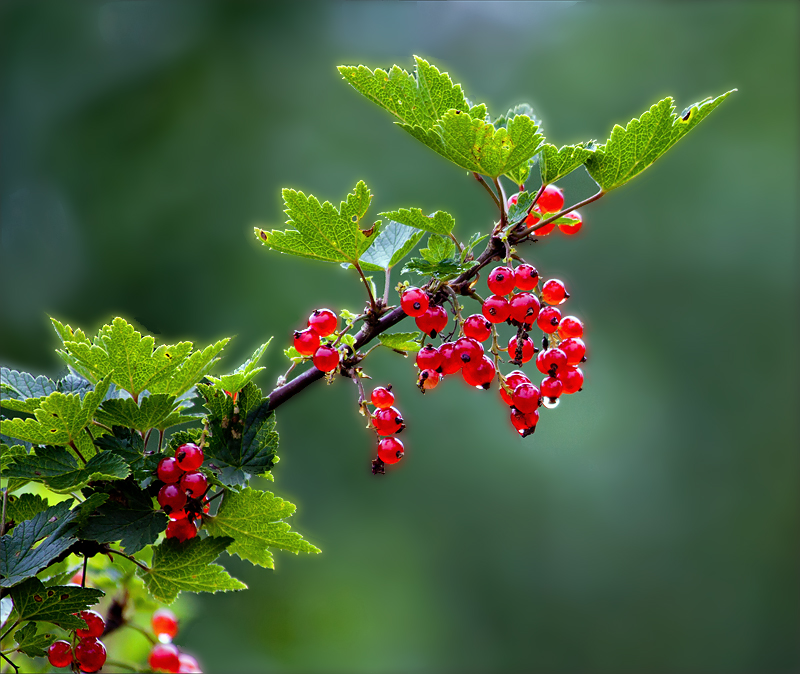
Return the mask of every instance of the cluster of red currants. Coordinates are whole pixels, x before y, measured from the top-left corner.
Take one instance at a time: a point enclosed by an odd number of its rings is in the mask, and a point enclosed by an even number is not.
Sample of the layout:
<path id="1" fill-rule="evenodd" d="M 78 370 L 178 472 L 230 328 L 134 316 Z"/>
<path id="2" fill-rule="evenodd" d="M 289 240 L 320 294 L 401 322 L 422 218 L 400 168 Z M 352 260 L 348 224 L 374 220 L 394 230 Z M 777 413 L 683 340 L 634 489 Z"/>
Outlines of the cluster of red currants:
<path id="1" fill-rule="evenodd" d="M 404 444 L 395 437 L 391 437 L 405 429 L 404 421 L 398 409 L 394 407 L 395 397 L 391 390 L 391 386 L 387 387 L 376 387 L 371 393 L 371 403 L 375 406 L 375 410 L 371 417 L 371 422 L 376 432 L 381 438 L 378 445 L 377 456 L 372 463 L 372 469 L 374 474 L 385 472 L 384 464 L 394 464 L 400 461 L 404 455 Z"/>
<path id="2" fill-rule="evenodd" d="M 205 457 L 202 448 L 193 443 L 186 443 L 177 448 L 174 457 L 164 457 L 158 464 L 156 473 L 159 480 L 164 483 L 157 494 L 157 501 L 170 518 L 165 534 L 167 538 L 173 538 L 181 542 L 194 537 L 197 533 L 197 527 L 194 520 L 200 518 L 200 507 L 208 513 L 208 505 L 202 501 L 208 488 L 207 478 L 199 469 Z"/>
<path id="3" fill-rule="evenodd" d="M 180 674 L 200 674 L 201 670 L 196 659 L 188 653 L 183 653 L 171 642 L 178 632 L 178 621 L 174 613 L 165 607 L 154 611 L 151 622 L 152 628 L 158 641 L 152 648 L 148 658 L 148 664 L 153 671 Z"/>
<path id="4" fill-rule="evenodd" d="M 565 203 L 563 193 L 560 189 L 553 185 L 547 185 L 541 193 L 533 208 L 526 218 L 525 223 L 526 227 L 534 226 L 541 221 L 542 217 L 560 212 Z M 582 219 L 578 211 L 572 211 L 563 216 L 570 223 L 559 223 L 558 226 L 561 232 L 567 235 L 574 235 L 582 228 Z M 554 230 L 556 223 L 552 222 L 534 231 L 536 236 L 546 236 Z M 508 199 L 509 206 L 517 203 L 519 195 L 515 194 Z"/>
<path id="5" fill-rule="evenodd" d="M 324 308 L 315 310 L 310 316 L 307 323 L 308 327 L 303 330 L 294 332 L 293 339 L 294 348 L 303 356 L 311 356 L 313 364 L 320 370 L 324 372 L 331 372 L 338 366 L 340 359 L 340 352 L 330 343 L 321 341 L 321 338 L 329 337 L 335 333 L 338 325 L 337 315 L 328 309 Z"/>
<path id="6" fill-rule="evenodd" d="M 78 640 L 75 645 L 65 640 L 54 641 L 49 647 L 47 653 L 50 664 L 54 667 L 66 667 L 76 663 L 81 672 L 97 672 L 105 663 L 107 656 L 106 649 L 103 643 L 99 638 L 104 634 L 106 626 L 104 619 L 100 614 L 92 610 L 83 610 L 79 615 L 87 624 L 87 628 L 75 630 L 73 641 Z"/>

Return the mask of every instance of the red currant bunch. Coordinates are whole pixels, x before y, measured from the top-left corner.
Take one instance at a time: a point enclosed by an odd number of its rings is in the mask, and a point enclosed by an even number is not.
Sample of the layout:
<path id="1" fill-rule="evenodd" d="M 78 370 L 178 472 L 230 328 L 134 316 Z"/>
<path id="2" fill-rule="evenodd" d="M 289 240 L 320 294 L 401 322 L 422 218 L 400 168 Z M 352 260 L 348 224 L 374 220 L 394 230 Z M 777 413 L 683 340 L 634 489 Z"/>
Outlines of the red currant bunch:
<path id="1" fill-rule="evenodd" d="M 341 354 L 332 344 L 332 340 L 323 340 L 330 337 L 335 337 L 338 326 L 338 319 L 335 313 L 328 308 L 315 309 L 308 318 L 306 329 L 294 332 L 293 339 L 293 346 L 301 356 L 311 359 L 316 368 L 324 372 L 331 372 L 339 365 Z"/>
<path id="2" fill-rule="evenodd" d="M 394 405 L 395 397 L 391 390 L 391 386 L 387 387 L 376 387 L 372 392 L 370 400 L 375 409 L 371 418 L 372 426 L 380 438 L 377 451 L 377 456 L 372 462 L 372 468 L 373 474 L 385 474 L 385 465 L 398 463 L 404 456 L 404 444 L 394 436 L 405 428 L 405 424 L 400 412 Z"/>
<path id="3" fill-rule="evenodd" d="M 167 538 L 173 538 L 181 542 L 194 537 L 197 533 L 197 527 L 194 520 L 199 518 L 199 506 L 208 488 L 208 482 L 204 473 L 199 470 L 204 460 L 203 449 L 194 443 L 184 443 L 176 449 L 174 457 L 165 457 L 160 460 L 156 472 L 158 479 L 164 483 L 159 490 L 157 496 L 158 503 L 170 518 L 165 534 Z M 187 504 L 191 506 L 187 511 Z"/>
<path id="4" fill-rule="evenodd" d="M 177 617 L 170 609 L 160 608 L 154 612 L 151 621 L 151 625 L 158 642 L 152 648 L 148 658 L 148 664 L 153 671 L 181 673 L 201 673 L 197 660 L 189 654 L 181 652 L 177 647 L 172 644 L 172 639 L 177 635 L 179 626 Z"/>
<path id="5" fill-rule="evenodd" d="M 73 666 L 73 661 L 82 672 L 96 672 L 101 669 L 107 658 L 106 648 L 99 638 L 104 634 L 106 627 L 105 621 L 100 614 L 92 610 L 84 610 L 78 614 L 87 624 L 87 628 L 78 628 L 75 632 L 76 643 L 74 649 L 70 642 L 63 640 L 57 640 L 50 645 L 47 652 L 48 661 L 54 667 L 64 667 Z"/>

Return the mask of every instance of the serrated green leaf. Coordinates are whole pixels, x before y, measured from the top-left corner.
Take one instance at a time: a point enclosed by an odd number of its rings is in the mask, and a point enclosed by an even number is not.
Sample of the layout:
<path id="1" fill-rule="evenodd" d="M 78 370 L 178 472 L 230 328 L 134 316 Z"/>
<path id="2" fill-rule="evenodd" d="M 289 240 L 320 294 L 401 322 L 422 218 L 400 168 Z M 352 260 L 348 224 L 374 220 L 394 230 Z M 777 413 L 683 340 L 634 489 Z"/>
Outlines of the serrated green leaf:
<path id="1" fill-rule="evenodd" d="M 563 146 L 559 149 L 548 143 L 543 146 L 539 158 L 540 175 L 543 184 L 550 184 L 562 178 L 585 163 L 595 150 L 594 143 L 580 143 L 573 145 Z"/>
<path id="2" fill-rule="evenodd" d="M 171 377 L 149 387 L 151 393 L 165 393 L 176 396 L 182 395 L 203 379 L 218 360 L 217 356 L 229 342 L 231 338 L 224 338 L 202 350 L 195 351 L 182 363 L 178 367 Z"/>
<path id="3" fill-rule="evenodd" d="M 137 482 L 141 482 L 152 475 L 157 468 L 157 464 L 162 456 L 157 454 L 149 454 L 145 455 L 143 437 L 131 429 L 118 426 L 113 426 L 111 434 L 106 434 L 96 439 L 95 444 L 100 450 L 118 455 L 129 465 L 132 478 Z"/>
<path id="4" fill-rule="evenodd" d="M 51 622 L 65 629 L 86 628 L 86 622 L 75 614 L 94 605 L 105 595 L 103 591 L 92 588 L 84 588 L 72 585 L 46 587 L 36 578 L 31 578 L 11 589 L 11 594 L 18 616 L 23 620 Z"/>
<path id="5" fill-rule="evenodd" d="M 19 372 L 2 366 L 0 370 L 0 405 L 12 410 L 30 413 L 32 414 L 37 407 L 39 401 L 57 390 L 57 384 L 43 375 L 36 377 L 26 372 Z"/>
<path id="6" fill-rule="evenodd" d="M 143 581 L 150 595 L 159 602 L 170 604 L 175 600 L 181 591 L 202 592 L 214 592 L 247 589 L 245 584 L 231 577 L 223 567 L 212 562 L 234 541 L 229 537 L 210 537 L 204 538 L 194 538 L 182 543 L 169 539 L 153 548 L 153 560 L 149 570 L 137 569 L 137 574 Z"/>
<path id="7" fill-rule="evenodd" d="M 69 325 L 63 324 L 51 317 L 50 319 L 57 334 L 63 343 L 70 342 L 80 343 L 91 346 L 91 342 L 82 330 L 78 329 L 73 330 Z M 90 369 L 84 366 L 78 359 L 74 357 L 65 349 L 59 349 L 56 352 L 69 367 L 80 375 L 92 383 L 96 383 L 97 379 L 92 373 Z"/>
<path id="8" fill-rule="evenodd" d="M 488 238 L 490 234 L 482 234 L 480 232 L 473 234 L 467 242 L 463 247 L 460 258 L 462 263 L 464 263 L 469 255 L 471 254 L 475 246 L 482 241 Z"/>
<path id="9" fill-rule="evenodd" d="M 384 333 L 377 336 L 382 345 L 399 351 L 412 352 L 418 352 L 421 348 L 420 340 L 421 332 L 399 332 L 390 334 Z"/>
<path id="10" fill-rule="evenodd" d="M 406 209 L 405 207 L 398 210 L 381 213 L 380 215 L 401 224 L 431 233 L 448 236 L 451 233 L 455 225 L 455 221 L 452 215 L 444 211 L 437 211 L 430 215 L 424 215 L 419 208 Z"/>
<path id="11" fill-rule="evenodd" d="M 38 628 L 35 622 L 30 622 L 21 629 L 14 632 L 14 639 L 16 643 L 15 649 L 31 657 L 43 657 L 47 655 L 46 650 L 56 639 L 56 635 L 50 632 L 38 632 Z"/>
<path id="12" fill-rule="evenodd" d="M 76 507 L 77 514 L 74 520 L 76 528 L 82 527 L 95 510 L 108 500 L 110 495 L 106 493 L 97 492 L 90 495 Z"/>
<path id="13" fill-rule="evenodd" d="M 184 405 L 180 402 L 176 402 L 175 395 L 161 394 L 152 394 L 141 398 L 138 404 L 131 398 L 124 398 L 112 399 L 104 401 L 96 413 L 96 420 L 108 426 L 120 426 L 137 430 L 143 432 L 154 428 L 160 431 L 172 426 L 196 420 L 198 415 L 183 415 L 179 411 Z"/>
<path id="14" fill-rule="evenodd" d="M 206 377 L 218 391 L 235 393 L 241 390 L 260 372 L 265 369 L 262 367 L 256 367 L 256 365 L 263 356 L 272 339 L 272 337 L 255 350 L 251 357 L 230 374 L 219 377 L 208 376 Z"/>
<path id="15" fill-rule="evenodd" d="M 257 490 L 248 487 L 237 493 L 227 492 L 216 516 L 204 517 L 204 525 L 210 534 L 216 536 L 230 536 L 233 540 L 227 551 L 257 565 L 274 569 L 272 553 L 267 548 L 278 548 L 299 554 L 300 552 L 319 553 L 319 549 L 305 541 L 300 534 L 291 531 L 288 523 L 281 521 L 295 513 L 295 506 L 269 492 Z"/>
<path id="16" fill-rule="evenodd" d="M 360 223 L 371 200 L 371 195 L 365 183 L 361 180 L 337 210 L 328 200 L 321 204 L 316 197 L 291 189 L 284 189 L 282 193 L 288 218 L 286 224 L 295 229 L 265 231 L 257 226 L 254 230 L 255 235 L 264 245 L 280 252 L 330 262 L 348 262 L 354 265 L 369 247 L 378 234 L 380 228 L 377 224 L 365 230 L 361 230 Z"/>
<path id="17" fill-rule="evenodd" d="M 419 252 L 425 260 L 433 264 L 439 264 L 454 257 L 455 255 L 455 243 L 450 239 L 446 237 L 431 234 L 428 239 L 428 247 L 420 250 Z"/>
<path id="18" fill-rule="evenodd" d="M 708 98 L 690 106 L 679 115 L 675 111 L 673 99 L 669 96 L 655 104 L 639 118 L 632 119 L 625 128 L 615 125 L 607 142 L 597 148 L 595 153 L 586 161 L 586 168 L 591 176 L 605 192 L 618 188 L 647 168 L 705 118 L 736 90 L 735 89 L 715 98 Z"/>
<path id="19" fill-rule="evenodd" d="M 526 190 L 517 195 L 517 201 L 509 207 L 507 216 L 508 222 L 510 227 L 523 220 L 527 217 L 528 211 L 532 204 L 534 195 L 527 192 Z"/>
<path id="20" fill-rule="evenodd" d="M 413 273 L 423 276 L 434 276 L 442 281 L 448 280 L 456 277 L 474 266 L 474 262 L 463 263 L 458 259 L 452 258 L 437 264 L 429 262 L 421 258 L 412 258 L 406 262 L 401 272 L 402 274 Z"/>
<path id="21" fill-rule="evenodd" d="M 39 495 L 26 493 L 19 496 L 10 495 L 7 497 L 6 512 L 7 524 L 12 526 L 23 521 L 32 519 L 34 516 L 43 511 L 48 507 L 48 501 Z"/>
<path id="22" fill-rule="evenodd" d="M 382 271 L 392 268 L 410 252 L 417 244 L 424 234 L 424 232 L 390 219 L 375 239 L 369 249 L 361 256 L 360 265 L 364 271 Z"/>
<path id="23" fill-rule="evenodd" d="M 297 350 L 294 346 L 291 346 L 284 350 L 284 355 L 292 362 L 296 364 L 303 362 L 307 358 L 302 355 Z"/>
<path id="24" fill-rule="evenodd" d="M 28 453 L 24 446 L 16 444 L 10 447 L 3 443 L 0 446 L 0 474 L 5 482 L 9 494 L 27 484 L 30 480 L 22 478 L 12 478 L 6 479 L 5 474 L 9 466 L 16 458 L 26 456 Z"/>
<path id="25" fill-rule="evenodd" d="M 57 382 L 57 390 L 65 394 L 70 393 L 79 394 L 81 398 L 89 391 L 93 390 L 94 386 L 91 381 L 75 373 L 70 373 Z"/>
<path id="26" fill-rule="evenodd" d="M 506 128 L 509 121 L 519 115 L 525 115 L 536 122 L 537 126 L 541 125 L 540 121 L 536 116 L 532 107 L 529 104 L 523 103 L 517 105 L 498 117 L 493 122 L 493 126 L 496 128 Z"/>

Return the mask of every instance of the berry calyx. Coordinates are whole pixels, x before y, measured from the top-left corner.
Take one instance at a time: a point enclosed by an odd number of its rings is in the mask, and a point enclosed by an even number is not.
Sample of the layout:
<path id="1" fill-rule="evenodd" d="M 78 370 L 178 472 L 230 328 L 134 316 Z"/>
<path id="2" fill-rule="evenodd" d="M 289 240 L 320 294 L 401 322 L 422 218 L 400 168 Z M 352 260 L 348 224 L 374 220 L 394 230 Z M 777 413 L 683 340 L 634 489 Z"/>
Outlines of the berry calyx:
<path id="1" fill-rule="evenodd" d="M 483 316 L 479 314 L 472 314 L 464 321 L 463 328 L 464 335 L 479 342 L 483 342 L 490 337 L 492 333 L 491 328 L 492 324 Z"/>
<path id="2" fill-rule="evenodd" d="M 567 369 L 567 358 L 565 353 L 559 348 L 549 348 L 539 353 L 536 359 L 536 365 L 538 370 L 544 374 L 548 374 L 554 377 L 561 372 Z"/>
<path id="3" fill-rule="evenodd" d="M 482 307 L 482 313 L 485 318 L 492 323 L 501 323 L 507 320 L 510 315 L 510 307 L 508 302 L 505 297 L 498 295 L 493 295 L 486 299 Z"/>
<path id="4" fill-rule="evenodd" d="M 166 484 L 159 491 L 157 497 L 158 502 L 167 514 L 182 509 L 186 504 L 187 499 L 186 494 L 177 484 Z"/>
<path id="5" fill-rule="evenodd" d="M 197 532 L 197 529 L 194 524 L 189 518 L 182 518 L 184 519 L 170 520 L 166 528 L 165 537 L 169 539 L 173 538 L 180 542 L 183 542 L 196 536 Z"/>
<path id="6" fill-rule="evenodd" d="M 558 334 L 561 339 L 572 338 L 579 338 L 583 336 L 584 328 L 584 324 L 577 318 L 573 316 L 566 316 L 561 319 L 558 328 Z"/>
<path id="7" fill-rule="evenodd" d="M 371 394 L 371 403 L 380 409 L 388 409 L 394 404 L 395 398 L 394 394 L 391 392 L 390 388 L 382 387 L 376 387 Z"/>
<path id="8" fill-rule="evenodd" d="M 442 357 L 442 361 L 440 366 L 441 372 L 444 375 L 452 374 L 458 371 L 462 368 L 464 363 L 456 353 L 455 350 L 455 342 L 446 342 L 439 347 L 439 351 Z"/>
<path id="9" fill-rule="evenodd" d="M 374 427 L 378 434 L 382 436 L 388 436 L 402 431 L 405 427 L 403 419 L 399 411 L 394 407 L 389 407 L 391 408 L 378 410 L 373 416 L 372 421 Z"/>
<path id="10" fill-rule="evenodd" d="M 87 624 L 87 628 L 78 628 L 76 631 L 77 636 L 81 638 L 90 637 L 98 637 L 102 636 L 105 630 L 105 622 L 103 618 L 98 612 L 91 610 L 84 610 L 79 613 L 79 617 L 83 619 Z"/>
<path id="11" fill-rule="evenodd" d="M 295 331 L 293 335 L 293 346 L 302 356 L 312 356 L 320 344 L 320 336 L 313 328 L 309 327 L 301 331 Z"/>
<path id="12" fill-rule="evenodd" d="M 516 364 L 524 364 L 532 359 L 537 350 L 532 340 L 526 335 L 521 341 L 517 339 L 517 336 L 512 336 L 508 345 L 508 352 L 510 361 Z"/>
<path id="13" fill-rule="evenodd" d="M 198 471 L 194 471 L 185 474 L 180 481 L 180 487 L 185 493 L 187 497 L 195 498 L 199 498 L 206 492 L 207 486 L 207 479 L 205 475 Z"/>
<path id="14" fill-rule="evenodd" d="M 509 267 L 501 266 L 492 270 L 489 275 L 487 280 L 487 284 L 491 292 L 496 295 L 506 295 L 512 292 L 514 288 L 515 278 L 515 271 Z"/>
<path id="15" fill-rule="evenodd" d="M 316 368 L 324 372 L 330 372 L 336 369 L 339 363 L 340 355 L 338 351 L 332 347 L 327 345 L 321 345 L 316 351 L 313 356 L 312 361 Z"/>
<path id="16" fill-rule="evenodd" d="M 179 627 L 178 620 L 175 614 L 169 608 L 160 608 L 153 612 L 151 620 L 152 630 L 157 637 L 161 638 L 162 635 L 171 639 L 177 635 Z"/>
<path id="17" fill-rule="evenodd" d="M 431 344 L 427 344 L 418 352 L 415 360 L 416 364 L 420 370 L 430 369 L 431 370 L 437 370 L 441 364 L 443 359 L 439 350 Z"/>
<path id="18" fill-rule="evenodd" d="M 521 412 L 526 414 L 535 411 L 539 405 L 540 392 L 537 387 L 530 383 L 520 383 L 514 390 L 512 397 L 512 403 L 515 408 Z"/>
<path id="19" fill-rule="evenodd" d="M 537 285 L 539 281 L 538 271 L 532 266 L 524 262 L 515 269 L 515 284 L 516 288 L 525 291 L 533 290 Z"/>
<path id="20" fill-rule="evenodd" d="M 564 196 L 562 190 L 552 184 L 548 184 L 542 192 L 537 200 L 536 205 L 542 213 L 557 213 L 564 207 Z"/>
<path id="21" fill-rule="evenodd" d="M 544 332 L 548 334 L 555 332 L 559 324 L 561 318 L 561 314 L 560 310 L 549 305 L 541 310 L 537 318 L 537 326 Z"/>
<path id="22" fill-rule="evenodd" d="M 540 310 L 540 302 L 534 293 L 522 292 L 513 296 L 509 302 L 510 312 L 511 319 L 522 325 L 530 327 L 535 322 Z"/>
<path id="23" fill-rule="evenodd" d="M 434 338 L 443 331 L 447 324 L 448 318 L 446 310 L 440 306 L 429 306 L 427 311 L 423 314 L 415 319 L 417 327 L 423 332 L 432 338 Z"/>
<path id="24" fill-rule="evenodd" d="M 312 329 L 321 337 L 326 337 L 332 334 L 336 331 L 338 324 L 338 319 L 335 313 L 327 308 L 315 310 L 309 317 L 307 323 L 308 327 Z"/>
<path id="25" fill-rule="evenodd" d="M 548 376 L 542 380 L 540 390 L 542 396 L 553 399 L 558 398 L 562 394 L 563 386 L 562 382 L 559 379 Z"/>
<path id="26" fill-rule="evenodd" d="M 538 409 L 528 413 L 524 413 L 515 408 L 512 408 L 510 417 L 512 424 L 517 430 L 521 437 L 526 437 L 534 432 L 539 419 L 539 414 Z"/>
<path id="27" fill-rule="evenodd" d="M 419 288 L 415 287 L 409 287 L 403 293 L 401 297 L 401 306 L 403 310 L 408 316 L 415 317 L 419 317 L 426 313 L 429 307 L 429 299 L 427 294 Z"/>
<path id="28" fill-rule="evenodd" d="M 148 663 L 153 670 L 177 673 L 180 667 L 179 650 L 172 644 L 159 643 L 154 645 L 148 657 Z"/>
<path id="29" fill-rule="evenodd" d="M 404 457 L 404 444 L 399 440 L 392 437 L 386 437 L 379 442 L 377 454 L 379 459 L 385 464 L 393 464 L 398 462 Z"/>
<path id="30" fill-rule="evenodd" d="M 586 347 L 582 339 L 578 338 L 567 338 L 560 343 L 558 348 L 559 348 L 567 355 L 567 361 L 569 365 L 577 365 L 583 361 L 586 351 Z"/>
<path id="31" fill-rule="evenodd" d="M 203 450 L 194 443 L 187 443 L 178 447 L 175 454 L 175 458 L 181 469 L 185 472 L 196 470 L 202 465 L 204 458 Z"/>
<path id="32" fill-rule="evenodd" d="M 73 654 L 71 645 L 69 642 L 62 640 L 57 640 L 48 647 L 48 662 L 54 667 L 67 667 L 73 662 Z"/>
<path id="33" fill-rule="evenodd" d="M 582 224 L 582 218 L 577 211 L 572 211 L 563 216 L 564 219 L 568 219 L 572 221 L 570 224 L 564 223 L 560 223 L 558 226 L 562 233 L 566 235 L 573 235 L 580 231 Z"/>
<path id="34" fill-rule="evenodd" d="M 518 385 L 522 383 L 531 383 L 527 375 L 520 370 L 515 370 L 505 376 L 505 384 L 509 391 L 507 391 L 502 385 L 500 388 L 500 394 L 505 403 L 509 406 L 513 404 L 512 398 L 513 392 Z"/>
<path id="35" fill-rule="evenodd" d="M 466 337 L 462 337 L 455 342 L 454 351 L 454 355 L 462 361 L 464 367 L 471 363 L 479 360 L 484 354 L 484 349 L 481 343 L 473 339 Z"/>
<path id="36" fill-rule="evenodd" d="M 485 390 L 489 388 L 496 372 L 494 362 L 488 357 L 484 355 L 476 362 L 471 362 L 465 365 L 462 371 L 463 378 L 467 384 Z"/>
<path id="37" fill-rule="evenodd" d="M 174 457 L 165 457 L 159 461 L 157 468 L 157 473 L 158 479 L 167 484 L 172 484 L 178 482 L 184 473 L 184 471 L 180 466 Z"/>
<path id="38" fill-rule="evenodd" d="M 95 637 L 88 637 L 80 640 L 76 646 L 74 651 L 75 659 L 83 672 L 96 672 L 102 667 L 106 660 L 107 655 L 105 647 L 101 641 Z"/>
<path id="39" fill-rule="evenodd" d="M 423 392 L 435 388 L 439 383 L 441 379 L 440 373 L 435 370 L 429 369 L 422 369 L 417 381 L 417 385 Z"/>
<path id="40" fill-rule="evenodd" d="M 580 391 L 584 382 L 584 376 L 582 370 L 579 368 L 567 368 L 567 369 L 558 373 L 558 379 L 563 383 L 563 394 L 571 394 Z"/>
<path id="41" fill-rule="evenodd" d="M 563 303 L 570 296 L 567 292 L 563 282 L 557 279 L 551 279 L 544 283 L 542 290 L 542 300 L 551 305 L 558 305 Z"/>

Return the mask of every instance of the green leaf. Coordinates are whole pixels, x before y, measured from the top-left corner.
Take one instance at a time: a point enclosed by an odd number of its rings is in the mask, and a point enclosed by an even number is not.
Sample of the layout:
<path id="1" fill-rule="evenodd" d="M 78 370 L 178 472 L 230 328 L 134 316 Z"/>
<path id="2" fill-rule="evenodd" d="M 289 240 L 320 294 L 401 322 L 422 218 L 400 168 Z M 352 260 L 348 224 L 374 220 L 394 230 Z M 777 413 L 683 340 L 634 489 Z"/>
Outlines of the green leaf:
<path id="1" fill-rule="evenodd" d="M 178 367 L 173 375 L 159 384 L 150 387 L 151 393 L 165 393 L 176 396 L 182 395 L 203 379 L 218 360 L 217 356 L 229 342 L 231 338 L 224 338 L 200 351 L 195 351 L 182 363 Z"/>
<path id="2" fill-rule="evenodd" d="M 113 453 L 120 457 L 129 465 L 133 479 L 137 482 L 141 482 L 153 474 L 162 455 L 156 454 L 144 455 L 144 445 L 142 436 L 128 428 L 113 426 L 111 434 L 106 434 L 96 439 L 95 444 L 101 451 Z"/>
<path id="3" fill-rule="evenodd" d="M 108 426 L 120 426 L 137 430 L 143 432 L 154 428 L 161 431 L 172 426 L 196 420 L 199 415 L 182 415 L 179 410 L 187 405 L 186 401 L 177 401 L 175 395 L 159 394 L 152 394 L 148 396 L 143 396 L 138 404 L 131 398 L 110 399 L 103 402 L 96 415 L 97 421 Z"/>
<path id="4" fill-rule="evenodd" d="M 6 479 L 5 475 L 8 468 L 16 458 L 26 456 L 28 453 L 24 446 L 16 444 L 10 447 L 3 443 L 0 446 L 0 473 L 7 486 L 7 490 L 9 494 L 27 484 L 30 480 L 22 478 L 18 478 Z"/>
<path id="5" fill-rule="evenodd" d="M 272 339 L 271 338 L 255 350 L 251 357 L 230 374 L 219 377 L 207 376 L 213 387 L 222 392 L 229 392 L 234 393 L 240 391 L 260 372 L 265 368 L 256 366 L 257 362 L 262 358 L 266 350 Z"/>
<path id="6" fill-rule="evenodd" d="M 271 492 L 256 490 L 248 487 L 237 493 L 227 492 L 216 515 L 212 517 L 204 517 L 204 525 L 212 536 L 230 536 L 233 540 L 227 551 L 261 567 L 274 568 L 273 558 L 268 548 L 278 548 L 299 554 L 300 552 L 317 553 L 321 551 L 303 539 L 301 535 L 290 530 L 290 525 L 282 520 L 292 515 L 296 509 L 294 505 L 275 496 Z"/>
<path id="7" fill-rule="evenodd" d="M 415 247 L 424 234 L 424 232 L 390 219 L 375 239 L 370 247 L 361 257 L 360 264 L 364 271 L 380 271 L 391 269 Z"/>
<path id="8" fill-rule="evenodd" d="M 467 242 L 463 247 L 461 254 L 461 263 L 465 262 L 467 258 L 472 252 L 475 246 L 482 241 L 488 238 L 490 234 L 482 234 L 480 232 L 473 234 Z"/>
<path id="9" fill-rule="evenodd" d="M 536 122 L 537 125 L 540 125 L 540 121 L 535 115 L 533 108 L 529 104 L 523 103 L 517 105 L 498 117 L 493 122 L 493 126 L 496 128 L 506 128 L 510 120 L 519 115 L 525 115 Z"/>
<path id="10" fill-rule="evenodd" d="M 63 343 L 70 342 L 80 343 L 91 347 L 91 342 L 82 330 L 78 329 L 74 330 L 68 325 L 63 324 L 51 317 L 50 319 L 56 332 Z M 66 350 L 57 350 L 56 352 L 69 367 L 83 377 L 93 383 L 97 381 L 96 377 L 92 373 L 90 369 L 86 367 Z"/>
<path id="11" fill-rule="evenodd" d="M 28 493 L 24 493 L 19 496 L 9 495 L 7 499 L 6 511 L 7 525 L 13 526 L 17 523 L 34 518 L 34 516 L 43 511 L 48 507 L 48 501 L 40 496 Z"/>
<path id="12" fill-rule="evenodd" d="M 549 143 L 544 145 L 539 158 L 540 176 L 543 184 L 550 184 L 560 179 L 585 163 L 594 154 L 595 148 L 593 141 L 588 143 L 580 143 L 573 145 L 563 146 L 559 149 Z"/>
<path id="13" fill-rule="evenodd" d="M 284 350 L 284 356 L 292 362 L 296 364 L 303 362 L 307 358 L 300 354 L 294 346 L 291 346 Z"/>
<path id="14" fill-rule="evenodd" d="M 517 202 L 509 207 L 507 216 L 509 227 L 511 227 L 526 218 L 528 214 L 528 210 L 532 204 L 534 195 L 527 192 L 526 190 L 518 194 Z"/>
<path id="15" fill-rule="evenodd" d="M 18 372 L 2 366 L 0 370 L 0 405 L 12 410 L 33 413 L 37 406 L 38 400 L 46 397 L 57 390 L 57 384 L 43 375 L 36 377 L 26 372 Z"/>
<path id="16" fill-rule="evenodd" d="M 381 217 L 385 217 L 404 225 L 435 234 L 445 235 L 449 235 L 452 231 L 455 225 L 455 221 L 452 215 L 443 211 L 439 211 L 427 216 L 422 213 L 421 209 L 417 208 L 409 209 L 402 208 L 398 210 L 381 213 Z"/>
<path id="17" fill-rule="evenodd" d="M 153 548 L 153 558 L 150 570 L 137 569 L 137 574 L 143 581 L 150 595 L 159 602 L 171 604 L 182 591 L 215 593 L 219 591 L 239 590 L 248 588 L 245 584 L 231 577 L 223 567 L 212 563 L 233 541 L 230 537 L 211 537 L 204 538 L 194 538 L 182 543 L 170 539 Z"/>
<path id="18" fill-rule="evenodd" d="M 399 332 L 390 334 L 384 333 L 377 336 L 382 345 L 399 351 L 410 352 L 418 352 L 421 348 L 420 340 L 421 332 Z"/>
<path id="19" fill-rule="evenodd" d="M 361 180 L 337 210 L 328 200 L 322 204 L 312 195 L 307 196 L 302 192 L 285 188 L 282 193 L 286 207 L 285 212 L 288 216 L 287 224 L 295 229 L 269 231 L 256 227 L 255 235 L 264 245 L 280 252 L 330 262 L 348 262 L 354 265 L 369 247 L 379 232 L 377 224 L 365 230 L 360 229 L 360 222 L 365 214 L 372 197 L 365 183 Z"/>
<path id="20" fill-rule="evenodd" d="M 420 253 L 424 259 L 431 263 L 436 264 L 449 260 L 455 256 L 455 244 L 451 239 L 437 235 L 429 235 L 427 248 L 420 249 Z"/>
<path id="21" fill-rule="evenodd" d="M 21 652 L 31 657 L 43 657 L 47 655 L 46 649 L 56 640 L 56 635 L 49 632 L 43 632 L 39 633 L 35 622 L 30 622 L 21 629 L 14 632 L 14 639 L 16 643 L 16 650 Z"/>
<path id="22" fill-rule="evenodd" d="M 75 373 L 69 373 L 57 383 L 57 390 L 63 393 L 73 393 L 78 394 L 82 397 L 89 391 L 93 390 L 94 386 L 91 381 Z"/>
<path id="23" fill-rule="evenodd" d="M 439 280 L 444 281 L 454 278 L 474 266 L 474 262 L 463 263 L 458 260 L 452 258 L 449 260 L 438 263 L 432 263 L 421 258 L 410 258 L 401 271 L 402 274 L 413 273 L 423 276 L 433 276 L 438 278 Z"/>
<path id="24" fill-rule="evenodd" d="M 75 614 L 95 605 L 104 595 L 101 590 L 70 585 L 45 587 L 37 578 L 30 578 L 10 590 L 19 619 L 25 620 L 51 622 L 67 630 L 86 628 L 86 622 Z"/>
<path id="25" fill-rule="evenodd" d="M 708 98 L 690 106 L 679 115 L 675 111 L 673 99 L 669 96 L 655 104 L 639 118 L 631 120 L 625 128 L 615 125 L 607 142 L 597 148 L 596 152 L 586 162 L 586 168 L 591 176 L 605 192 L 618 188 L 647 168 L 713 111 L 736 89 L 715 98 Z"/>

